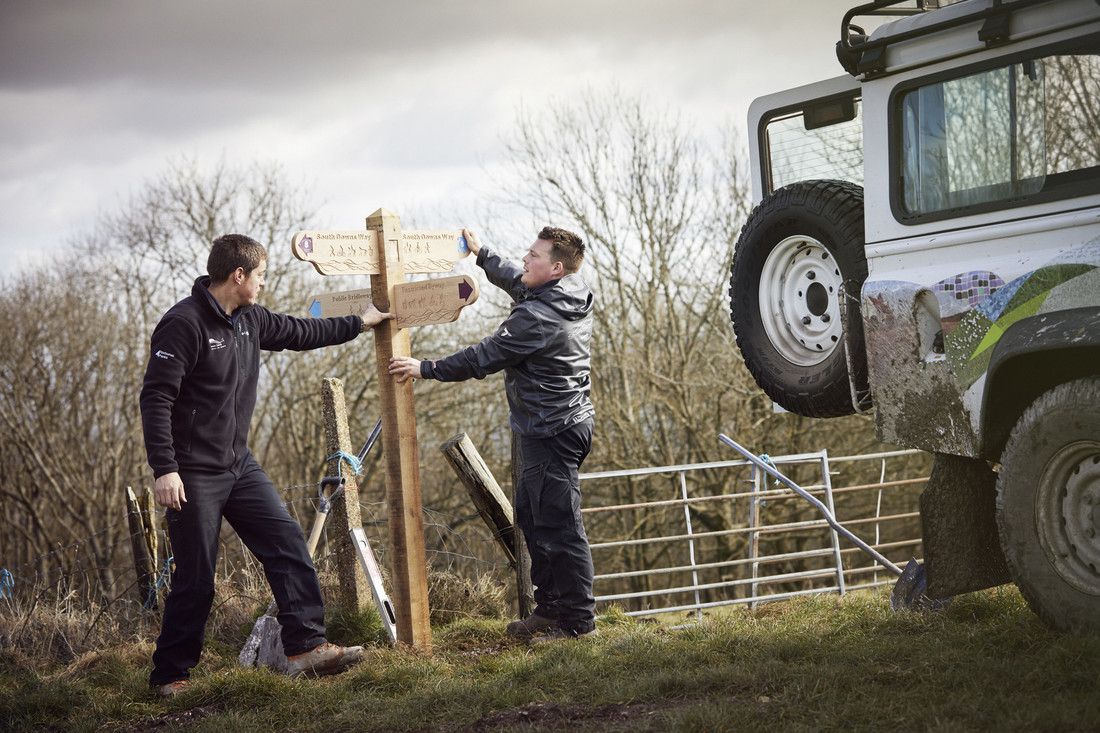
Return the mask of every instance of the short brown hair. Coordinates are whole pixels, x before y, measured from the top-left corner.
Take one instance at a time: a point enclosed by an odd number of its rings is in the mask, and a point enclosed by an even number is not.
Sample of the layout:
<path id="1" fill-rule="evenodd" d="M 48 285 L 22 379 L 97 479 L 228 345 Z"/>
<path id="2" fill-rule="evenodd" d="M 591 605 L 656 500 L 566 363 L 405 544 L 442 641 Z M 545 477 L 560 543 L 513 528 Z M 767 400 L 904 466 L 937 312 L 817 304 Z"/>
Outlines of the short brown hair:
<path id="1" fill-rule="evenodd" d="M 537 238 L 552 243 L 550 258 L 552 262 L 561 262 L 566 273 L 573 273 L 579 270 L 583 262 L 586 246 L 582 239 L 577 235 L 567 230 L 546 226 L 540 232 Z"/>
<path id="2" fill-rule="evenodd" d="M 247 275 L 268 258 L 266 249 L 257 241 L 247 236 L 239 234 L 227 234 L 214 239 L 207 264 L 207 271 L 213 284 L 225 282 L 237 268 L 242 268 Z"/>

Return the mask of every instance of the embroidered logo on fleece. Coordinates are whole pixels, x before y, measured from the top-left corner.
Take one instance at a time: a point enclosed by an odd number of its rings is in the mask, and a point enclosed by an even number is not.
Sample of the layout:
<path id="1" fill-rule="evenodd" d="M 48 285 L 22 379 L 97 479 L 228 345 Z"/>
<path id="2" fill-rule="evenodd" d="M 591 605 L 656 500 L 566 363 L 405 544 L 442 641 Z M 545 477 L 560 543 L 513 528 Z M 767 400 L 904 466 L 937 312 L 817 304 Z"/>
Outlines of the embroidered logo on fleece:
<path id="1" fill-rule="evenodd" d="M 210 348 L 212 351 L 226 348 L 225 339 L 219 339 L 209 338 L 208 340 Z"/>
<path id="2" fill-rule="evenodd" d="M 158 358 L 167 360 L 168 359 L 175 358 L 173 354 L 162 350 L 158 350 L 154 355 Z"/>

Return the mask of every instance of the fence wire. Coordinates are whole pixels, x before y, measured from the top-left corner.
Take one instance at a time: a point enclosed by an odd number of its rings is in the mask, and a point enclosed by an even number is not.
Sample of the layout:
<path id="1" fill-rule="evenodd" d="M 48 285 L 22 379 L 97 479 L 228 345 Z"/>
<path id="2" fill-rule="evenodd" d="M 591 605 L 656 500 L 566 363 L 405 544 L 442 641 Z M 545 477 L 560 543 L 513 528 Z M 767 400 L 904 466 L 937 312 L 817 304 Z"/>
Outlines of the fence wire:
<path id="1" fill-rule="evenodd" d="M 582 509 L 592 546 L 598 606 L 620 605 L 628 615 L 701 614 L 713 607 L 777 600 L 818 593 L 843 593 L 893 582 L 893 576 L 856 548 L 844 547 L 822 517 L 813 515 L 806 502 L 789 489 L 776 487 L 744 460 L 581 474 L 583 492 L 619 498 L 616 502 Z M 901 564 L 920 549 L 916 493 L 927 478 L 886 479 L 887 463 L 919 452 L 904 451 L 832 458 L 823 452 L 770 458 L 785 470 L 809 470 L 815 481 L 800 484 L 832 505 L 838 519 L 884 554 L 896 555 Z M 137 579 L 132 552 L 133 533 L 116 534 L 125 517 L 89 536 L 54 550 L 18 567 L 0 567 L 0 604 L 20 596 L 65 597 L 76 603 L 104 604 L 137 597 Z M 488 573 L 507 581 L 514 572 L 478 513 L 456 514 L 424 508 L 423 517 L 429 569 L 475 579 Z M 218 574 L 231 580 L 245 573 L 260 578 L 263 570 L 227 525 L 221 536 Z M 362 524 L 381 568 L 390 566 L 386 502 L 359 502 Z M 170 583 L 170 551 L 162 508 L 143 513 L 146 526 L 155 527 L 160 550 L 153 570 L 161 597 Z M 288 510 L 304 527 L 310 527 L 318 507 L 313 485 L 282 488 Z M 879 481 L 834 487 L 831 482 L 837 465 L 862 463 L 881 466 Z M 319 548 L 316 564 L 321 573 L 336 569 L 327 539 Z M 601 482 L 615 486 L 611 491 L 588 491 Z M 121 538 L 108 546 L 99 542 L 108 535 Z M 149 609 L 154 598 L 136 599 Z"/>

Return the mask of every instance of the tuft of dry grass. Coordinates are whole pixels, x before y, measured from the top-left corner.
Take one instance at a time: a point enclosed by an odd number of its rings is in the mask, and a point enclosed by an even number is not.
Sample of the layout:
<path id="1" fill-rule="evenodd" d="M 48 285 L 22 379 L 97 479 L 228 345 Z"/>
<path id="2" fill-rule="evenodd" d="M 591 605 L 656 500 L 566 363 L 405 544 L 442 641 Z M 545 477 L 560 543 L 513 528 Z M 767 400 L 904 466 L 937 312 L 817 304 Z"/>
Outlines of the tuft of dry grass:
<path id="1" fill-rule="evenodd" d="M 81 601 L 75 592 L 49 588 L 30 590 L 0 602 L 0 669 L 23 666 L 43 673 L 58 665 L 79 665 L 102 650 L 128 646 L 148 653 L 160 632 L 162 606 L 148 610 L 127 596 L 105 605 Z M 258 571 L 217 578 L 214 601 L 206 629 L 207 646 L 238 649 L 272 599 L 263 574 Z M 481 618 L 502 618 L 505 611 L 505 584 L 489 574 L 472 580 L 451 573 L 432 571 L 429 575 L 429 600 L 432 624 L 444 625 L 458 619 Z M 361 633 L 372 639 L 381 623 L 347 614 L 334 605 L 329 605 L 336 628 L 352 634 Z M 338 597 L 335 576 L 322 572 L 321 581 L 327 600 Z"/>
<path id="2" fill-rule="evenodd" d="M 461 619 L 497 619 L 505 617 L 507 613 L 507 606 L 505 596 L 507 585 L 497 577 L 486 574 L 479 576 L 473 580 L 449 572 L 429 571 L 428 584 L 430 620 L 433 625 L 445 625 Z"/>
<path id="3" fill-rule="evenodd" d="M 67 664 L 89 652 L 148 637 L 149 618 L 133 603 L 120 601 L 106 607 L 96 603 L 74 604 L 72 593 L 53 594 L 39 590 L 24 597 L 9 598 L 7 603 L 0 607 L 0 651 L 9 659 L 20 657 L 34 669 L 46 669 L 57 664 Z"/>

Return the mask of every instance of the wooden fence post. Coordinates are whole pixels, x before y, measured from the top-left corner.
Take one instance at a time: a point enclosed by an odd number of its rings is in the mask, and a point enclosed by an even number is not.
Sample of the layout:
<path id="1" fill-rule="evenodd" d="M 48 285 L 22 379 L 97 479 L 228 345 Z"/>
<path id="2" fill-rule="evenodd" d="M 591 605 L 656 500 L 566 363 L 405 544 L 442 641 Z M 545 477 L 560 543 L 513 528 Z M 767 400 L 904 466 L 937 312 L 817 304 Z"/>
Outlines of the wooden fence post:
<path id="1" fill-rule="evenodd" d="M 332 504 L 328 520 L 331 524 L 335 559 L 341 596 L 341 607 L 350 610 L 361 610 L 367 608 L 372 601 L 371 591 L 365 573 L 360 565 L 355 547 L 351 543 L 349 530 L 362 527 L 359 499 L 357 477 L 347 464 L 341 465 L 343 459 L 336 455 L 340 452 L 355 456 L 350 440 L 343 386 L 339 379 L 324 378 L 322 384 L 323 418 L 326 440 L 326 452 L 330 457 L 328 475 L 345 477 L 344 494 Z"/>
<path id="2" fill-rule="evenodd" d="M 156 572 L 159 565 L 159 559 L 160 535 L 154 521 L 156 514 L 156 506 L 154 488 L 146 486 L 143 495 L 138 496 L 138 502 L 142 512 L 142 520 L 145 533 L 144 537 L 154 573 Z"/>
<path id="3" fill-rule="evenodd" d="M 515 528 L 516 558 L 516 577 L 517 599 L 519 618 L 526 618 L 534 613 L 535 605 L 531 575 L 531 560 L 528 552 L 523 534 L 517 524 Z M 515 505 L 516 492 L 518 488 L 522 474 L 522 455 L 518 436 L 512 431 L 511 449 L 512 455 L 512 469 L 513 505 Z"/>
<path id="4" fill-rule="evenodd" d="M 137 581 L 137 592 L 145 610 L 157 609 L 155 558 L 150 557 L 146 527 L 142 506 L 132 488 L 128 486 L 126 492 L 127 519 Z"/>

